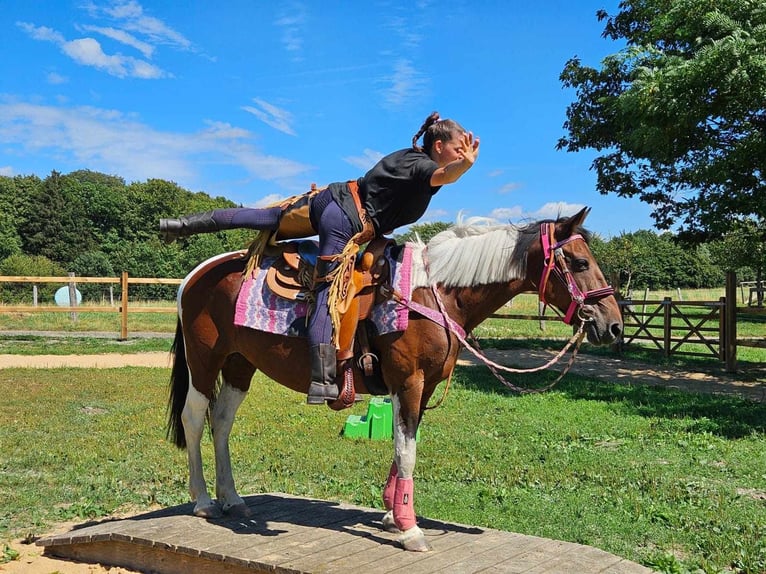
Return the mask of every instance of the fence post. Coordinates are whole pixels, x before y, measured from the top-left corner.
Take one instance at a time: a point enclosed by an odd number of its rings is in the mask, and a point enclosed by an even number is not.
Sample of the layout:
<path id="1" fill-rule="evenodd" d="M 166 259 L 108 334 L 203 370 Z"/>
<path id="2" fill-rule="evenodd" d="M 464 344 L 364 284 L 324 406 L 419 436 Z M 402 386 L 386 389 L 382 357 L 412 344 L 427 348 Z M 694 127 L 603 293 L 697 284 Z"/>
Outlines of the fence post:
<path id="1" fill-rule="evenodd" d="M 737 369 L 737 320 L 736 273 L 732 271 L 728 271 L 726 275 L 724 318 L 722 318 L 725 325 L 725 367 L 727 372 L 734 373 Z"/>
<path id="2" fill-rule="evenodd" d="M 77 292 L 76 287 L 74 280 L 75 272 L 69 272 L 67 276 L 71 279 L 68 283 L 68 287 L 69 303 L 70 307 L 75 307 L 78 305 L 76 296 Z M 76 311 L 72 311 L 70 314 L 70 318 L 73 323 L 77 321 L 78 316 Z"/>
<path id="3" fill-rule="evenodd" d="M 125 341 L 128 337 L 128 273 L 124 270 L 121 275 L 121 295 L 122 299 L 121 310 L 121 329 L 120 340 Z"/>
<path id="4" fill-rule="evenodd" d="M 665 356 L 670 358 L 671 345 L 672 323 L 672 317 L 671 313 L 672 301 L 671 297 L 663 297 L 664 333 L 664 339 L 663 343 Z"/>

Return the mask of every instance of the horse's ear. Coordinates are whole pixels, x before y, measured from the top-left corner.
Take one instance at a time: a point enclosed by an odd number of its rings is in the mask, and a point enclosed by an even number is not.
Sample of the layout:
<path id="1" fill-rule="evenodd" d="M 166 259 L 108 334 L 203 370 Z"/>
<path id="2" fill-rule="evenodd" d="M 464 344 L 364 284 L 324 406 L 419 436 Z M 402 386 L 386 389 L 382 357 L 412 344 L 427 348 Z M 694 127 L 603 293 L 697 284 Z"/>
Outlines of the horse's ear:
<path id="1" fill-rule="evenodd" d="M 562 224 L 562 228 L 567 231 L 566 236 L 570 236 L 575 233 L 575 230 L 582 226 L 591 209 L 588 207 L 583 207 L 580 211 L 561 222 Z"/>

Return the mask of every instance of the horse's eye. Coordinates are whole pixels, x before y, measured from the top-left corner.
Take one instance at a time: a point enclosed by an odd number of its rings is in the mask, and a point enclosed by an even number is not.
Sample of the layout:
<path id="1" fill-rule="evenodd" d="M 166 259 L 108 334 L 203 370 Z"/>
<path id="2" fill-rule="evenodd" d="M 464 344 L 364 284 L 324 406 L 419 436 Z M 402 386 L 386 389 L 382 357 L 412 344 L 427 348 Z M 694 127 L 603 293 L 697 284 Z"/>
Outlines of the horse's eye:
<path id="1" fill-rule="evenodd" d="M 587 259 L 582 258 L 578 258 L 573 260 L 572 268 L 576 272 L 581 272 L 585 271 L 589 269 L 589 263 Z"/>

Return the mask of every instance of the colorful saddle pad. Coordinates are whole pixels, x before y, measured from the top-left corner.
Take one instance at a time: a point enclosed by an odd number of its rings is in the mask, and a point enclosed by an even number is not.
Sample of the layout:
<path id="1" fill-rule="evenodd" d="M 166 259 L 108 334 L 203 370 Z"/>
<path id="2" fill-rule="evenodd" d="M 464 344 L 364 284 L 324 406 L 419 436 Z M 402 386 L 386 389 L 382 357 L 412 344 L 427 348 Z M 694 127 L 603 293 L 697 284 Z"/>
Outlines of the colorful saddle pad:
<path id="1" fill-rule="evenodd" d="M 287 336 L 306 336 L 307 303 L 303 301 L 290 301 L 274 294 L 266 284 L 266 272 L 276 259 L 272 257 L 264 257 L 259 267 L 244 281 L 237 299 L 235 310 L 235 325 Z M 392 275 L 391 282 L 392 288 L 408 300 L 411 298 L 412 252 L 410 244 L 400 248 L 396 246 L 387 248 L 385 255 L 389 261 Z M 390 300 L 374 307 L 371 319 L 380 335 L 393 332 L 402 331 L 407 328 L 409 311 L 406 307 Z"/>

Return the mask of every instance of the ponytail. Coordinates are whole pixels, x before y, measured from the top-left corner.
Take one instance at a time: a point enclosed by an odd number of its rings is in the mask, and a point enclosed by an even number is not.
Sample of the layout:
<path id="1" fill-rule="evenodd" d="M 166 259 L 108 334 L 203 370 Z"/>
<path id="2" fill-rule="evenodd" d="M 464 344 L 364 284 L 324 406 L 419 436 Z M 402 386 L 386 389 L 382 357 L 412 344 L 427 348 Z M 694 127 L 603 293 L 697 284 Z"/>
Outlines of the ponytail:
<path id="1" fill-rule="evenodd" d="M 465 130 L 456 122 L 449 119 L 441 119 L 438 112 L 433 111 L 425 120 L 419 130 L 412 139 L 412 148 L 430 155 L 434 141 L 449 141 L 455 132 L 461 133 Z M 419 146 L 417 142 L 423 135 L 423 147 Z"/>

